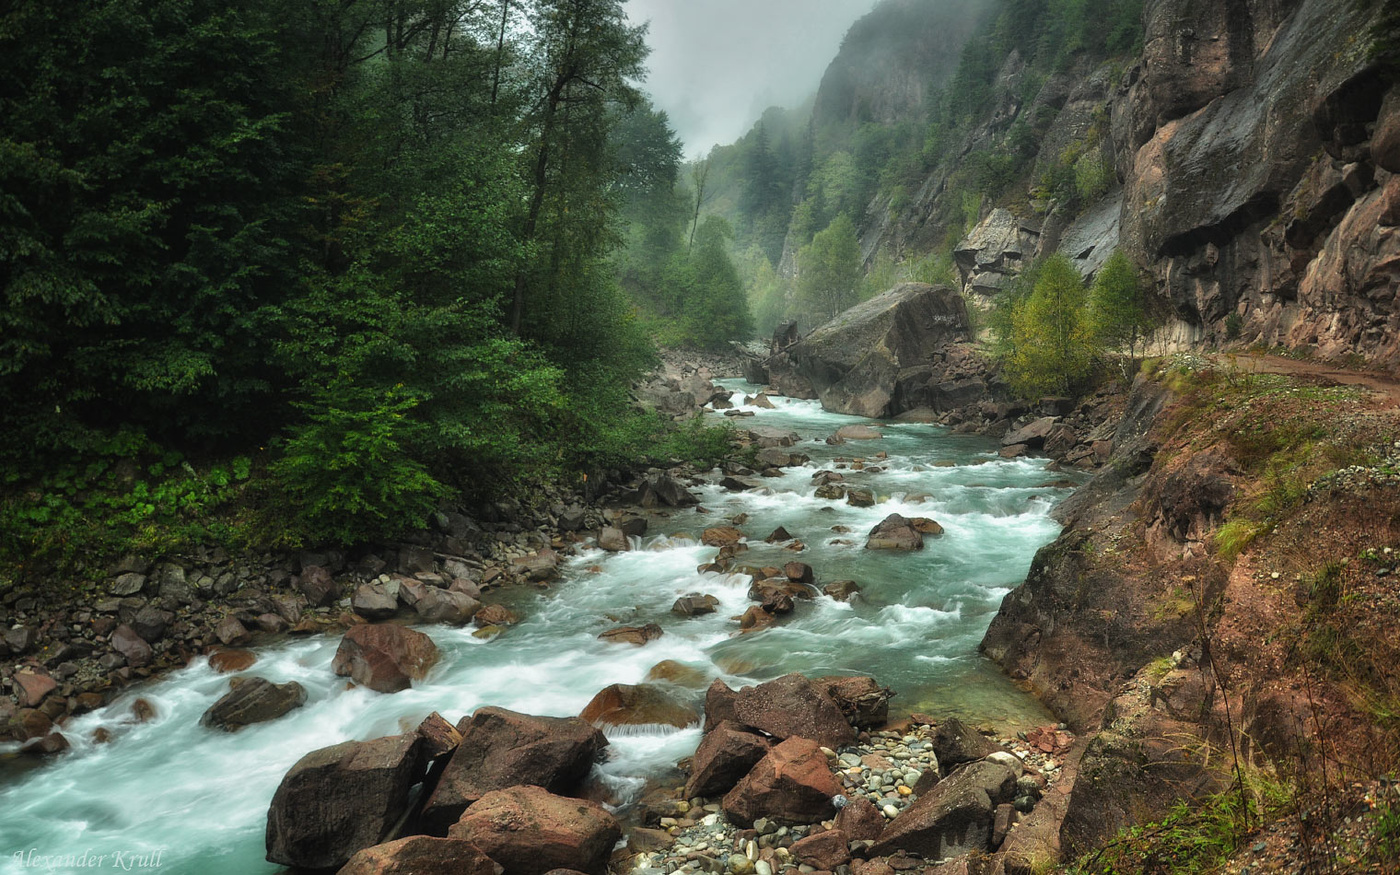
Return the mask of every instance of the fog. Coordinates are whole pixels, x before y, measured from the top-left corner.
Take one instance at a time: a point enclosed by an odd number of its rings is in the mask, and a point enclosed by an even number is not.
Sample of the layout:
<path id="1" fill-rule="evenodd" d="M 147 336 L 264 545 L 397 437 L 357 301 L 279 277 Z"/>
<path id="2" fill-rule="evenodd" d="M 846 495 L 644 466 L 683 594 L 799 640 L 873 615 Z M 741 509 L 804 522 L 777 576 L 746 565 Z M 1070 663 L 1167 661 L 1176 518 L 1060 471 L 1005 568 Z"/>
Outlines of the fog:
<path id="1" fill-rule="evenodd" d="M 714 145 L 730 143 L 743 134 L 769 105 L 797 106 L 815 91 L 826 67 L 835 55 L 847 28 L 875 5 L 876 0 L 628 0 L 625 8 L 633 23 L 651 22 L 647 41 L 652 50 L 648 63 L 650 73 L 643 86 L 658 107 L 667 113 L 690 158 L 698 156 Z"/>

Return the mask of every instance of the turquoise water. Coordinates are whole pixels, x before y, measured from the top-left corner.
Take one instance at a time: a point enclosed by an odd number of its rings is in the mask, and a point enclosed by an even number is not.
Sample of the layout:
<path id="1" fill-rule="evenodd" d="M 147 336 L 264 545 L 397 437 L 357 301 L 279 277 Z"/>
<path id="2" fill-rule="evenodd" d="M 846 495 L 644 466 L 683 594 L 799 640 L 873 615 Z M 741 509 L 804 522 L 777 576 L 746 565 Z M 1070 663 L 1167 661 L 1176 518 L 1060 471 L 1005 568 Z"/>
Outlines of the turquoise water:
<path id="1" fill-rule="evenodd" d="M 296 640 L 263 649 L 248 674 L 303 683 L 309 693 L 308 705 L 280 719 L 230 735 L 200 728 L 199 715 L 227 690 L 228 681 L 201 661 L 128 693 L 108 708 L 71 721 L 66 730 L 74 749 L 39 768 L 13 773 L 0 792 L 0 874 L 33 871 L 19 855 L 108 855 L 98 870 L 158 852 L 161 873 L 268 873 L 280 870 L 262 860 L 267 806 L 283 774 L 303 754 L 318 747 L 408 730 L 434 709 L 453 721 L 487 703 L 543 715 L 574 715 L 608 683 L 638 683 L 658 661 L 674 659 L 736 686 L 786 674 L 869 673 L 897 691 L 892 712 L 927 711 L 1013 727 L 1045 723 L 1051 717 L 976 653 L 977 644 L 1006 592 L 1024 578 L 1035 550 L 1058 534 L 1048 511 L 1068 491 L 1050 487 L 1044 460 L 1001 460 L 992 441 L 921 424 L 880 424 L 884 439 L 829 447 L 820 439 L 859 419 L 823 412 L 815 402 L 775 399 L 776 407 L 736 421 L 739 428 L 761 424 L 793 429 L 812 462 L 762 481 L 761 491 L 731 494 L 714 484 L 696 489 L 703 507 L 657 516 L 634 552 L 613 555 L 590 549 L 570 561 L 564 580 L 543 593 L 525 589 L 511 596 L 524 621 L 497 639 L 482 642 L 465 630 L 422 626 L 442 648 L 442 660 L 424 681 L 394 696 L 350 688 L 329 669 L 339 639 Z M 750 517 L 741 527 L 752 541 L 739 562 L 759 566 L 799 559 L 815 567 L 819 584 L 848 577 L 862 586 L 862 600 L 850 605 L 819 596 L 771 630 L 736 637 L 733 618 L 749 607 L 747 577 L 696 573 L 716 552 L 694 540 L 703 529 L 742 512 Z M 699 729 L 610 731 L 611 757 L 595 774 L 595 794 L 618 805 L 694 751 Z M 935 518 L 946 530 L 916 553 L 863 550 L 865 532 L 891 512 Z M 872 488 L 879 502 L 866 510 L 813 497 L 812 473 L 858 456 L 869 458 L 884 450 L 883 473 L 844 471 L 848 484 Z M 604 644 L 595 636 L 618 623 L 660 623 L 666 634 L 644 647 Z M 676 596 L 695 591 L 712 594 L 722 602 L 716 614 L 684 620 L 668 611 Z M 798 555 L 761 541 L 781 524 L 808 547 Z M 131 702 L 139 696 L 156 706 L 157 718 L 143 725 L 131 719 Z M 97 746 L 89 739 L 99 725 L 112 731 L 112 743 Z M 742 400 L 743 383 L 728 383 Z M 50 871 L 92 871 L 58 865 Z M 678 691 L 699 701 L 700 690 Z"/>

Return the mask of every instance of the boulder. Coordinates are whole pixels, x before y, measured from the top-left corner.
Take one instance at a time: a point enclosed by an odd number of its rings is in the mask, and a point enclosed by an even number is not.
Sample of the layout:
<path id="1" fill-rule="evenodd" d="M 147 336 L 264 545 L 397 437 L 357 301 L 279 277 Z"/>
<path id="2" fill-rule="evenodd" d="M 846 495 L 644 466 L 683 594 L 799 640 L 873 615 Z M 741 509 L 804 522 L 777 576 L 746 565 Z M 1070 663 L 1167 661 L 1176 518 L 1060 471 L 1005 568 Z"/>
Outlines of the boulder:
<path id="1" fill-rule="evenodd" d="M 658 663 L 649 670 L 644 680 L 649 681 L 663 681 L 684 687 L 698 689 L 705 688 L 708 678 L 703 670 L 669 659 Z"/>
<path id="2" fill-rule="evenodd" d="M 849 505 L 855 507 L 872 507 L 875 503 L 875 499 L 873 491 L 867 488 L 851 488 L 846 491 L 846 500 Z"/>
<path id="3" fill-rule="evenodd" d="M 461 626 L 470 621 L 481 609 L 481 602 L 465 593 L 433 587 L 429 587 L 414 605 L 414 610 L 424 622 Z"/>
<path id="4" fill-rule="evenodd" d="M 1058 417 L 1048 416 L 1037 419 L 1026 425 L 1007 434 L 1000 442 L 1003 447 L 1022 445 L 1030 449 L 1039 449 L 1044 447 L 1046 440 L 1055 429 L 1058 423 Z"/>
<path id="5" fill-rule="evenodd" d="M 591 875 L 603 875 L 613 848 L 623 833 L 614 817 L 596 803 L 554 795 L 539 787 L 521 786 L 489 792 L 471 806 L 449 832 L 449 837 L 470 842 L 491 859 L 501 864 L 509 875 L 542 875 L 555 869 L 571 869 Z"/>
<path id="6" fill-rule="evenodd" d="M 699 721 L 695 709 L 653 684 L 612 684 L 597 693 L 580 714 L 580 719 L 602 728 L 626 725 L 667 725 L 683 728 Z"/>
<path id="7" fill-rule="evenodd" d="M 687 799 L 698 796 L 710 797 L 722 794 L 733 788 L 771 749 L 771 743 L 764 737 L 748 731 L 730 721 L 724 721 L 704 736 L 693 757 L 691 773 L 685 786 L 684 794 Z"/>
<path id="8" fill-rule="evenodd" d="M 151 605 L 147 605 L 139 610 L 132 620 L 131 625 L 134 631 L 144 640 L 150 643 L 160 641 L 165 635 L 170 624 L 174 619 L 174 613 L 160 609 Z"/>
<path id="9" fill-rule="evenodd" d="M 372 621 L 392 618 L 397 612 L 399 605 L 397 595 L 390 593 L 384 584 L 363 584 L 356 589 L 351 600 L 352 609 L 356 614 Z"/>
<path id="10" fill-rule="evenodd" d="M 812 568 L 809 564 L 801 562 L 790 562 L 785 564 L 783 572 L 787 579 L 796 583 L 811 584 L 815 579 L 815 575 Z"/>
<path id="11" fill-rule="evenodd" d="M 803 454 L 791 452 L 787 449 L 779 447 L 767 447 L 759 450 L 755 457 L 759 467 L 766 468 L 779 468 L 801 464 L 809 458 Z"/>
<path id="12" fill-rule="evenodd" d="M 813 684 L 824 689 L 837 705 L 848 722 L 855 728 L 875 728 L 883 725 L 888 720 L 888 702 L 894 695 L 893 691 L 880 685 L 875 679 L 867 676 L 830 676 L 816 679 Z"/>
<path id="13" fill-rule="evenodd" d="M 671 608 L 672 613 L 688 617 L 714 613 L 720 601 L 715 596 L 697 593 L 692 593 L 678 598 Z"/>
<path id="14" fill-rule="evenodd" d="M 780 739 L 799 737 L 813 740 L 831 749 L 854 742 L 855 733 L 836 703 L 825 690 L 802 675 L 793 673 L 772 681 L 739 690 L 734 699 L 734 719 L 737 723 L 760 730 Z"/>
<path id="15" fill-rule="evenodd" d="M 469 840 L 423 836 L 412 836 L 361 850 L 354 855 L 336 875 L 457 875 L 504 875 L 504 868 L 488 857 Z"/>
<path id="16" fill-rule="evenodd" d="M 834 826 L 843 832 L 853 841 L 873 841 L 879 838 L 887 823 L 886 819 L 880 809 L 865 796 L 857 795 L 848 799 L 847 803 L 836 815 Z"/>
<path id="17" fill-rule="evenodd" d="M 626 626 L 613 628 L 600 634 L 599 639 L 613 643 L 624 643 L 641 646 L 662 636 L 663 631 L 658 624 L 646 624 L 640 627 Z"/>
<path id="18" fill-rule="evenodd" d="M 65 752 L 70 748 L 70 744 L 65 736 L 57 732 L 53 732 L 41 737 L 31 739 L 23 744 L 20 748 L 20 752 L 27 755 L 48 756 Z"/>
<path id="19" fill-rule="evenodd" d="M 860 586 L 853 581 L 849 580 L 841 580 L 832 582 L 823 587 L 823 592 L 832 598 L 838 601 L 849 601 L 852 596 L 860 592 Z"/>
<path id="20" fill-rule="evenodd" d="M 251 636 L 247 629 L 237 617 L 231 616 L 225 616 L 215 627 L 214 634 L 221 644 L 228 646 L 241 646 L 250 642 Z"/>
<path id="21" fill-rule="evenodd" d="M 982 759 L 997 752 L 1006 752 L 1004 748 L 967 726 L 955 717 L 950 717 L 939 723 L 933 743 L 933 750 L 940 765 L 945 769 L 964 763 Z"/>
<path id="22" fill-rule="evenodd" d="M 808 738 L 793 737 L 781 742 L 769 751 L 738 784 L 722 798 L 722 809 L 732 823 L 748 829 L 759 816 L 787 824 L 815 823 L 835 816 L 832 798 L 842 793 L 841 787 L 832 773 L 818 743 Z"/>
<path id="23" fill-rule="evenodd" d="M 727 476 L 719 481 L 719 485 L 727 491 L 739 492 L 748 491 L 756 488 L 760 485 L 755 482 L 745 480 L 731 476 Z"/>
<path id="24" fill-rule="evenodd" d="M 535 553 L 513 560 L 513 564 L 522 571 L 527 580 L 538 582 L 553 580 L 559 576 L 559 566 L 560 560 L 558 554 L 546 547 Z"/>
<path id="25" fill-rule="evenodd" d="M 793 843 L 790 850 L 799 863 L 820 871 L 834 872 L 838 867 L 851 863 L 851 856 L 848 846 L 849 838 L 843 830 L 835 828 L 824 832 L 810 835 Z"/>
<path id="26" fill-rule="evenodd" d="M 255 664 L 258 657 L 251 651 L 239 649 L 220 647 L 209 654 L 208 660 L 210 668 L 217 673 L 225 674 L 243 671 Z"/>
<path id="27" fill-rule="evenodd" d="M 356 682 L 379 692 L 391 693 L 410 688 L 412 680 L 421 680 L 437 661 L 439 656 L 438 648 L 427 635 L 401 626 L 385 624 L 356 626 L 347 631 L 334 658 L 332 669 L 339 676 L 347 676 Z"/>
<path id="28" fill-rule="evenodd" d="M 765 543 L 774 544 L 794 540 L 795 538 L 785 527 L 779 526 L 765 539 Z"/>
<path id="29" fill-rule="evenodd" d="M 686 507 L 698 504 L 699 500 L 684 487 L 680 482 L 670 475 L 662 473 L 649 476 L 643 480 L 638 489 L 637 502 L 643 507 L 650 508 L 663 507 Z"/>
<path id="30" fill-rule="evenodd" d="M 737 723 L 736 703 L 738 694 L 723 681 L 716 678 L 707 689 L 704 706 L 704 730 L 707 734 L 726 721 Z"/>
<path id="31" fill-rule="evenodd" d="M 435 711 L 422 721 L 416 730 L 416 734 L 423 740 L 425 756 L 431 761 L 455 751 L 462 741 L 462 734 L 439 713 Z"/>
<path id="32" fill-rule="evenodd" d="M 883 856 L 903 851 L 932 860 L 944 859 L 974 851 L 989 851 L 996 806 L 1011 800 L 1015 790 L 1016 776 L 1011 769 L 998 763 L 978 762 L 967 766 L 941 781 L 927 794 L 918 798 L 888 824 L 870 851 L 872 856 Z"/>
<path id="33" fill-rule="evenodd" d="M 704 530 L 701 539 L 703 544 L 714 547 L 722 547 L 735 544 L 744 539 L 744 533 L 731 525 L 721 527 L 711 527 Z"/>
<path id="34" fill-rule="evenodd" d="M 301 573 L 295 580 L 295 587 L 304 596 L 311 607 L 327 607 L 335 603 L 339 595 L 339 586 L 333 581 L 329 569 L 318 565 L 307 565 L 302 568 Z"/>
<path id="35" fill-rule="evenodd" d="M 128 664 L 133 668 L 137 668 L 148 665 L 154 657 L 154 652 L 148 643 L 142 639 L 129 625 L 121 624 L 113 631 L 111 637 L 111 645 L 116 652 L 126 659 Z"/>
<path id="36" fill-rule="evenodd" d="M 201 717 L 200 724 L 205 727 L 233 733 L 246 726 L 275 719 L 305 704 L 308 694 L 302 685 L 293 681 L 282 684 L 274 684 L 261 677 L 241 677 L 230 680 L 230 691 L 213 704 Z"/>
<path id="37" fill-rule="evenodd" d="M 922 550 L 924 546 L 922 533 L 915 527 L 911 521 L 894 512 L 870 530 L 865 547 L 869 549 L 888 549 L 909 551 Z"/>
<path id="38" fill-rule="evenodd" d="M 775 615 L 762 607 L 754 606 L 746 610 L 738 619 L 741 633 L 747 633 L 761 631 L 773 625 L 775 621 Z"/>
<path id="39" fill-rule="evenodd" d="M 575 793 L 608 741 L 598 729 L 580 718 L 537 717 L 492 707 L 483 707 L 457 725 L 463 740 L 449 760 L 438 783 L 424 807 L 421 820 L 426 831 L 442 835 L 456 821 L 468 807 L 491 791 L 527 784 L 540 786 L 556 794 Z"/>
<path id="40" fill-rule="evenodd" d="M 109 593 L 114 596 L 131 596 L 140 593 L 146 585 L 147 579 L 146 575 L 132 572 L 128 572 L 118 576 L 109 588 Z"/>
<path id="41" fill-rule="evenodd" d="M 909 519 L 909 523 L 913 526 L 914 529 L 922 534 L 934 536 L 941 536 L 944 532 L 944 528 L 936 521 L 926 517 L 915 517 Z"/>
<path id="42" fill-rule="evenodd" d="M 12 678 L 18 698 L 18 704 L 20 708 L 38 708 L 45 698 L 57 688 L 57 682 L 46 674 L 40 674 L 26 669 L 15 673 Z"/>
<path id="43" fill-rule="evenodd" d="M 776 383 L 808 383 L 828 411 L 875 418 L 890 417 L 922 403 L 929 385 L 945 382 L 937 367 L 928 363 L 942 360 L 946 345 L 971 339 L 964 302 L 958 292 L 945 286 L 904 283 L 837 316 L 768 361 Z"/>
<path id="44" fill-rule="evenodd" d="M 597 540 L 599 548 L 609 552 L 624 552 L 630 550 L 630 544 L 627 535 L 619 528 L 612 526 L 601 528 Z"/>
<path id="45" fill-rule="evenodd" d="M 485 628 L 489 626 L 503 627 L 513 625 L 519 622 L 518 616 L 504 606 L 497 604 L 492 604 L 481 607 L 473 617 L 473 623 L 479 628 Z"/>
<path id="46" fill-rule="evenodd" d="M 271 802 L 266 831 L 267 860 L 281 865 L 311 869 L 340 868 L 359 850 L 382 843 L 408 809 L 410 788 L 422 775 L 421 740 L 413 733 L 360 742 L 349 741 L 306 754 L 286 773 Z"/>
<path id="47" fill-rule="evenodd" d="M 847 425 L 836 430 L 835 437 L 843 441 L 856 440 L 877 440 L 883 438 L 883 433 L 876 427 L 865 425 Z"/>

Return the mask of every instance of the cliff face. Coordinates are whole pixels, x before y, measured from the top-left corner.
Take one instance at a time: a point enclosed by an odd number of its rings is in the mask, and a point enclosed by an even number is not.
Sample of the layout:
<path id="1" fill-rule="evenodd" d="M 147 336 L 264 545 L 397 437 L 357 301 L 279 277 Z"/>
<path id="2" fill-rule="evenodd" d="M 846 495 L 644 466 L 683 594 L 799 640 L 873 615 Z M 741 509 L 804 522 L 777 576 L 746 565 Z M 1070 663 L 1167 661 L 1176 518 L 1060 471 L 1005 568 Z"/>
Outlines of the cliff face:
<path id="1" fill-rule="evenodd" d="M 1135 60 L 1095 66 L 1083 61 L 1037 84 L 1014 51 L 999 71 L 992 97 L 978 122 L 903 204 L 877 198 L 864 217 L 863 252 L 915 256 L 936 246 L 959 221 L 975 159 L 1006 146 L 1007 133 L 1020 122 L 1036 130 L 1038 153 L 1011 192 L 983 203 L 982 221 L 957 248 L 965 291 L 991 295 L 1031 260 L 1058 250 L 1075 260 L 1089 276 L 1115 247 L 1125 248 L 1152 277 L 1173 318 L 1163 337 L 1184 344 L 1237 342 L 1304 349 L 1321 357 L 1400 370 L 1400 310 L 1394 298 L 1400 275 L 1400 90 L 1393 73 L 1373 58 L 1374 28 L 1384 4 L 1363 0 L 1148 0 L 1143 10 L 1144 48 Z M 1106 190 L 1072 210 L 1031 196 L 1046 172 L 1071 149 L 1102 157 L 1113 168 Z"/>

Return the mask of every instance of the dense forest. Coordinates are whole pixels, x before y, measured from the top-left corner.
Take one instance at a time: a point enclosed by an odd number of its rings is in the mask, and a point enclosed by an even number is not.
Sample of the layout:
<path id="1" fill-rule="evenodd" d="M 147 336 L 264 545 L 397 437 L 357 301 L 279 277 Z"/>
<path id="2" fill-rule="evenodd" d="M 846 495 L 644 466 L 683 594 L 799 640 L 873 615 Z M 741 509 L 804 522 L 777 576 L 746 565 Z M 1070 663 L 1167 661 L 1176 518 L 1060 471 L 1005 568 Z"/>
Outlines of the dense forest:
<path id="1" fill-rule="evenodd" d="M 25 558 L 147 537 L 205 538 L 214 518 L 261 542 L 344 542 L 386 536 L 423 524 L 445 496 L 482 497 L 535 477 L 581 478 L 652 449 L 661 422 L 627 404 L 628 383 L 653 362 L 653 346 L 624 289 L 669 290 L 651 309 L 707 344 L 748 333 L 742 289 L 726 248 L 730 232 L 719 219 L 696 223 L 691 197 L 677 187 L 681 149 L 666 121 L 637 90 L 646 54 L 645 29 L 627 23 L 620 0 L 256 0 L 232 5 L 201 0 L 107 0 L 73 7 L 22 1 L 0 18 L 0 401 L 7 556 Z"/>

